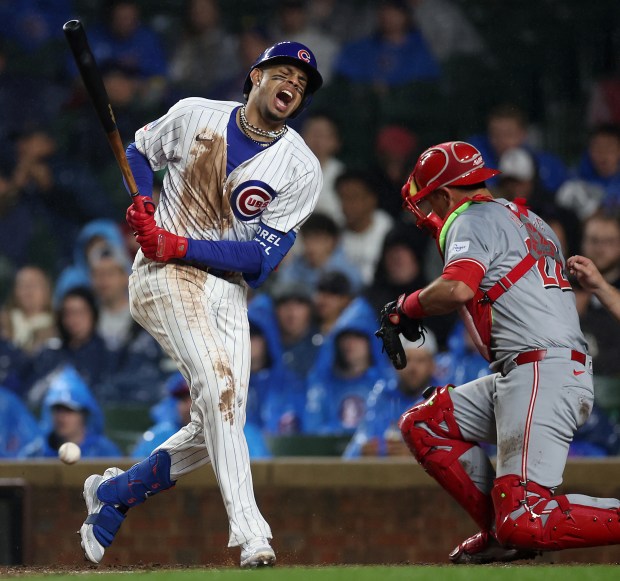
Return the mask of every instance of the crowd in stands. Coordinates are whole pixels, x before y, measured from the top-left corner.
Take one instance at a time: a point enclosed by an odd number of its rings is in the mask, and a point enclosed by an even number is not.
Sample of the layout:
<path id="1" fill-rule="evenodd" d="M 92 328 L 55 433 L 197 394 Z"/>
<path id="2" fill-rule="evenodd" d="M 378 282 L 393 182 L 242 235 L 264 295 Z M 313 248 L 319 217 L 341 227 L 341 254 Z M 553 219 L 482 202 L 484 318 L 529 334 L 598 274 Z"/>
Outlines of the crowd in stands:
<path id="1" fill-rule="evenodd" d="M 189 420 L 189 386 L 156 342 L 131 318 L 126 287 L 137 245 L 123 218 L 129 200 L 114 159 L 64 43 L 62 24 L 75 17 L 84 20 L 123 139 L 129 144 L 136 129 L 157 118 L 185 95 L 239 101 L 246 72 L 259 54 L 278 39 L 302 41 L 314 50 L 326 84 L 307 111 L 291 122 L 321 162 L 325 182 L 316 210 L 301 228 L 296 245 L 267 283 L 252 294 L 249 305 L 252 360 L 245 429 L 252 458 L 276 456 L 288 437 L 302 451 L 301 436 L 334 443 L 329 452 L 348 458 L 409 454 L 396 427 L 402 411 L 422 399 L 427 385 L 463 384 L 490 372 L 456 315 L 429 318 L 424 342 L 405 344 L 408 366 L 396 373 L 374 335 L 382 305 L 423 286 L 441 273 L 442 265 L 433 244 L 402 209 L 400 191 L 420 152 L 438 141 L 462 139 L 478 146 L 487 164 L 503 172 L 487 184 L 497 197 L 523 199 L 557 231 L 566 257 L 579 252 L 592 259 L 607 280 L 620 289 L 620 60 L 609 64 L 607 74 L 588 84 L 579 127 L 569 129 L 583 138 L 575 156 L 545 147 L 535 110 L 499 91 L 492 101 L 464 90 L 465 79 L 483 93 L 498 56 L 458 0 L 271 0 L 262 19 L 247 0 L 248 14 L 234 25 L 223 0 L 186 0 L 183 4 L 134 0 L 19 0 L 0 0 L 0 317 L 0 458 L 54 457 L 64 440 L 79 443 L 83 456 L 146 456 Z M 573 283 L 579 314 L 594 359 L 596 400 L 591 418 L 576 434 L 571 455 L 606 456 L 620 454 L 620 324 L 590 295 Z"/>

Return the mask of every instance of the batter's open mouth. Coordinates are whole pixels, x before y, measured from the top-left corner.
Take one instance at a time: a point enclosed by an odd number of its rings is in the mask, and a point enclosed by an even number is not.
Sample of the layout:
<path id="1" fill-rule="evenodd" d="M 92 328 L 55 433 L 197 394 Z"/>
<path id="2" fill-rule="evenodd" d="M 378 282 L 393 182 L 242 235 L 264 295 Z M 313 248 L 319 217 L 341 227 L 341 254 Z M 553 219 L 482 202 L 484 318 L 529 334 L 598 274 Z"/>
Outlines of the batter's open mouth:
<path id="1" fill-rule="evenodd" d="M 290 91 L 286 90 L 281 90 L 283 91 L 279 91 L 276 95 L 277 98 L 287 105 L 293 100 L 293 95 Z"/>

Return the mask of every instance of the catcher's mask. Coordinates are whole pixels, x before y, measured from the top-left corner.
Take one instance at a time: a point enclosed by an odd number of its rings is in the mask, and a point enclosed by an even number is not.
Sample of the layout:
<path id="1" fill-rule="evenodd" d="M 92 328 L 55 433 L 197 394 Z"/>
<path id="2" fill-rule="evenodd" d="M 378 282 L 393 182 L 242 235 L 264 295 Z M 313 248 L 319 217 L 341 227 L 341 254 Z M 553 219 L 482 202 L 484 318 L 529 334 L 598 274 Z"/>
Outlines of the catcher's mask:
<path id="1" fill-rule="evenodd" d="M 470 185 L 482 182 L 500 173 L 498 170 L 484 167 L 484 161 L 481 154 L 477 148 L 468 143 L 460 141 L 440 143 L 428 149 L 422 153 L 401 192 L 404 208 L 416 216 L 416 224 L 419 228 L 428 230 L 434 237 L 443 224 L 443 220 L 433 212 L 428 201 L 423 200 L 432 192 L 446 186 Z"/>
<path id="2" fill-rule="evenodd" d="M 258 57 L 249 70 L 244 82 L 243 91 L 244 97 L 247 101 L 251 89 L 252 83 L 250 76 L 251 71 L 257 68 L 285 63 L 299 67 L 308 75 L 308 81 L 304 95 L 301 103 L 297 110 L 289 116 L 293 118 L 300 114 L 309 104 L 312 99 L 312 95 L 323 85 L 323 79 L 318 69 L 317 61 L 314 55 L 310 49 L 301 43 L 290 41 L 279 42 L 268 48 Z"/>

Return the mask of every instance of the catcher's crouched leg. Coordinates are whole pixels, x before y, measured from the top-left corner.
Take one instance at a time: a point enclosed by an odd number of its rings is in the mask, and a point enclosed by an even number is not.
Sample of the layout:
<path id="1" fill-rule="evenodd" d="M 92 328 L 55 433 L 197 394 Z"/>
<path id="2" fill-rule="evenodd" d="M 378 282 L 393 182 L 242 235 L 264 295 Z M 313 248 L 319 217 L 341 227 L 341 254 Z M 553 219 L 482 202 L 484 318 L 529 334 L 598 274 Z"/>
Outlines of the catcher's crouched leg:
<path id="1" fill-rule="evenodd" d="M 550 490 L 531 481 L 523 483 L 518 476 L 512 474 L 498 478 L 492 491 L 492 496 L 496 514 L 496 537 L 502 545 L 510 547 L 543 550 L 555 550 L 616 544 L 620 543 L 620 502 L 615 499 L 595 499 L 581 495 L 569 495 L 553 496 Z"/>
<path id="2" fill-rule="evenodd" d="M 464 441 L 453 414 L 453 406 L 449 392 L 451 385 L 437 389 L 429 399 L 411 408 L 402 415 L 399 424 L 404 440 L 417 460 L 423 467 L 468 513 L 483 531 L 489 531 L 493 522 L 493 507 L 489 491 L 480 490 L 459 459 L 468 460 L 468 466 L 484 462 L 489 465 L 482 468 L 492 473 L 492 469 L 487 457 L 477 444 Z M 467 456 L 478 456 L 471 459 Z"/>

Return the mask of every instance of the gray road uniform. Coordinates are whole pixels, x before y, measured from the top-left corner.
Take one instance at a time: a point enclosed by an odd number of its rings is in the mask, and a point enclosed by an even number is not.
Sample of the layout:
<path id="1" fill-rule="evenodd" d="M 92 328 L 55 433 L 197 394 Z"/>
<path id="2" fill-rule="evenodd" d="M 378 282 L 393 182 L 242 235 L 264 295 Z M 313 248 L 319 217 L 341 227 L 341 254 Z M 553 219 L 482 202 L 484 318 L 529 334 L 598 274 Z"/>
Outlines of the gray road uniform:
<path id="1" fill-rule="evenodd" d="M 484 273 L 480 286 L 481 291 L 487 291 L 510 272 L 528 252 L 528 241 L 532 227 L 555 246 L 547 256 L 543 256 L 511 287 L 492 303 L 480 302 L 480 296 L 474 298 L 475 304 L 463 313 L 468 328 L 497 373 L 451 392 L 457 421 L 465 438 L 474 441 L 495 441 L 496 433 L 498 452 L 497 476 L 519 474 L 524 481 L 531 479 L 544 486 L 554 487 L 560 484 L 573 432 L 587 420 L 593 403 L 592 367 L 585 340 L 580 329 L 573 290 L 564 275 L 564 261 L 556 235 L 544 221 L 530 211 L 527 217 L 519 218 L 513 209 L 507 209 L 505 199 L 495 202 L 475 203 L 454 219 L 445 236 L 444 253 L 446 267 L 464 261 Z M 517 365 L 515 359 L 519 354 L 547 350 L 543 360 Z M 488 328 L 484 326 L 489 316 L 492 321 Z"/>
<path id="2" fill-rule="evenodd" d="M 465 202 L 448 216 L 438 237 L 439 248 L 445 259 L 444 277 L 478 286 L 476 294 L 460 311 L 480 351 L 489 359 L 493 374 L 458 387 L 440 387 L 429 400 L 404 412 L 400 424 L 404 439 L 420 463 L 461 504 L 484 531 L 497 530 L 497 538 L 503 545 L 521 548 L 556 549 L 620 542 L 620 501 L 613 499 L 599 499 L 580 495 L 552 496 L 553 489 L 560 484 L 573 434 L 589 417 L 593 402 L 592 363 L 578 322 L 574 294 L 565 276 L 565 263 L 558 240 L 548 224 L 532 212 L 501 199 L 493 201 Z M 476 442 L 497 443 L 496 474 L 485 452 Z M 601 521 L 614 521 L 618 530 L 610 533 Z"/>

